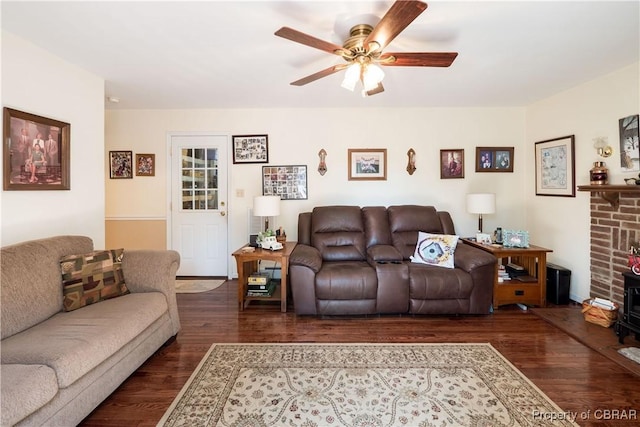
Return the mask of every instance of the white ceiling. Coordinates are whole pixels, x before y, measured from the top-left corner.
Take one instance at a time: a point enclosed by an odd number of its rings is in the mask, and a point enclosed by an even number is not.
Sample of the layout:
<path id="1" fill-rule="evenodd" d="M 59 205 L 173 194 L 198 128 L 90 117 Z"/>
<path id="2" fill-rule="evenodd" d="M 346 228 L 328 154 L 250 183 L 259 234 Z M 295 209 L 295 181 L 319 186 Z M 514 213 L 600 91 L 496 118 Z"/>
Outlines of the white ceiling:
<path id="1" fill-rule="evenodd" d="M 365 99 L 340 87 L 342 71 L 299 88 L 288 83 L 341 62 L 342 58 L 273 35 L 280 26 L 288 26 L 321 39 L 341 45 L 352 25 L 377 22 L 391 6 L 392 0 L 356 1 L 239 1 L 39 2 L 2 0 L 2 28 L 36 44 L 59 57 L 106 79 L 106 95 L 121 98 L 118 104 L 106 103 L 106 108 L 176 108 L 381 107 L 481 107 L 524 106 L 640 60 L 640 1 L 431 1 L 428 8 L 387 47 L 385 51 L 458 51 L 459 55 L 450 68 L 386 67 L 385 92 Z"/>

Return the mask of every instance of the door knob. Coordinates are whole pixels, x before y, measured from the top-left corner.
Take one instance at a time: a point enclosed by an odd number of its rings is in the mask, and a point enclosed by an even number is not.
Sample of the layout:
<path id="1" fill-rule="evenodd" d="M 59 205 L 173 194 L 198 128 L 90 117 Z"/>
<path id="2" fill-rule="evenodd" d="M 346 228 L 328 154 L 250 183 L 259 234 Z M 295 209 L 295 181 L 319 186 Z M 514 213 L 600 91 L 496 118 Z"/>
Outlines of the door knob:
<path id="1" fill-rule="evenodd" d="M 226 212 L 225 211 L 221 211 L 220 214 L 221 216 L 225 216 L 226 214 Z"/>

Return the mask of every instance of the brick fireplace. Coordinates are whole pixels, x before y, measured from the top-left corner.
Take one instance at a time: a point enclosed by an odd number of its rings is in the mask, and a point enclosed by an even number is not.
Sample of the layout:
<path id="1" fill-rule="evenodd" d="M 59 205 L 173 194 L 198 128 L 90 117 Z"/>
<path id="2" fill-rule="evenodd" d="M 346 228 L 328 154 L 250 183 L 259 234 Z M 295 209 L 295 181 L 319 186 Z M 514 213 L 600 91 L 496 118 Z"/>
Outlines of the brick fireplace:
<path id="1" fill-rule="evenodd" d="M 624 280 L 621 273 L 631 270 L 627 267 L 629 250 L 631 243 L 640 241 L 640 192 L 619 192 L 619 206 L 614 206 L 609 202 L 600 197 L 598 193 L 591 192 L 590 207 L 591 218 L 590 233 L 590 262 L 591 278 L 590 291 L 591 295 L 611 300 L 623 307 Z"/>

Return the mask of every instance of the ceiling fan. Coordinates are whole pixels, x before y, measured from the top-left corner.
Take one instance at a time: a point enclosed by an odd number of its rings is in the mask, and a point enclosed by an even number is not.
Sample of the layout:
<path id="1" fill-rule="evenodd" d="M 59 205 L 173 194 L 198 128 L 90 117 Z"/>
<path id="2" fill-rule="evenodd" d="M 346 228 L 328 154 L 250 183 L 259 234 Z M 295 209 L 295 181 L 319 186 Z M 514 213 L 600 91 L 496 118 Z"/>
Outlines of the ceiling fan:
<path id="1" fill-rule="evenodd" d="M 458 52 L 383 52 L 384 48 L 415 19 L 427 8 L 427 4 L 421 1 L 403 0 L 397 0 L 378 23 L 375 27 L 367 24 L 360 24 L 351 28 L 349 38 L 340 46 L 314 37 L 288 27 L 283 27 L 276 31 L 275 35 L 342 57 L 347 63 L 332 66 L 291 83 L 291 85 L 302 86 L 345 69 L 345 78 L 341 86 L 353 91 L 357 83 L 361 82 L 363 86 L 363 96 L 369 96 L 385 91 L 382 82 L 384 74 L 380 66 L 449 67 L 457 56 Z"/>

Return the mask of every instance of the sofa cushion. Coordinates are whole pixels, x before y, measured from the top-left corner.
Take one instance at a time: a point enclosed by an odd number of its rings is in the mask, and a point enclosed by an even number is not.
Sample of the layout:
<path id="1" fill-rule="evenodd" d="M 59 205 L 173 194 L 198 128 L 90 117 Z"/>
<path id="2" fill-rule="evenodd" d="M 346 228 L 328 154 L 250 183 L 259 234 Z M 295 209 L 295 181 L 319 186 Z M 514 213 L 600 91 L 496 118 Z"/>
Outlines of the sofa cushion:
<path id="1" fill-rule="evenodd" d="M 31 328 L 2 341 L 1 357 L 3 363 L 41 364 L 49 366 L 55 370 L 60 389 L 70 385 L 111 356 L 137 336 L 168 311 L 167 299 L 161 292 L 146 292 L 144 293 L 132 293 L 118 298 L 106 300 L 98 304 L 94 304 L 69 312 L 62 312 Z"/>
<path id="2" fill-rule="evenodd" d="M 14 425 L 49 402 L 58 393 L 58 386 L 55 371 L 49 367 L 42 365 L 2 364 L 0 368 L 0 378 L 2 378 L 0 389 L 0 425 L 5 426 Z"/>
<path id="3" fill-rule="evenodd" d="M 322 269 L 317 274 L 315 279 L 316 293 L 316 298 L 320 300 L 346 300 L 369 299 L 375 299 L 377 295 L 377 280 L 376 271 L 366 262 L 333 262 L 324 264 Z"/>
<path id="4" fill-rule="evenodd" d="M 409 288 L 410 299 L 428 300 L 466 299 L 470 298 L 474 285 L 471 275 L 459 269 L 445 269 L 436 267 L 429 265 L 409 263 Z"/>
<path id="5" fill-rule="evenodd" d="M 60 262 L 63 284 L 63 306 L 65 311 L 71 311 L 107 299 L 118 297 L 129 293 L 124 278 L 122 267 L 123 249 L 108 250 L 94 251 L 84 254 L 69 255 L 61 258 Z"/>
<path id="6" fill-rule="evenodd" d="M 29 241 L 3 247 L 0 256 L 1 311 L 1 335 L 3 339 L 22 331 L 47 319 L 62 310 L 62 281 L 58 262 L 62 256 L 74 253 L 84 253 L 93 250 L 93 244 L 91 238 L 80 236 L 57 236 L 49 238 Z"/>
<path id="7" fill-rule="evenodd" d="M 432 206 L 402 205 L 403 206 L 389 206 L 388 211 L 389 221 L 392 243 L 403 255 L 404 259 L 409 259 L 414 253 L 419 231 L 436 234 L 443 234 L 444 232 L 437 210 Z"/>
<path id="8" fill-rule="evenodd" d="M 433 234 L 419 232 L 418 237 L 418 241 L 415 249 L 414 254 L 411 258 L 412 262 L 426 264 L 448 268 L 454 268 L 454 254 L 460 236 L 451 235 Z"/>
<path id="9" fill-rule="evenodd" d="M 360 208 L 356 206 L 326 206 L 313 208 L 311 220 L 311 245 L 318 249 L 324 261 L 366 261 L 365 236 L 364 224 Z"/>

